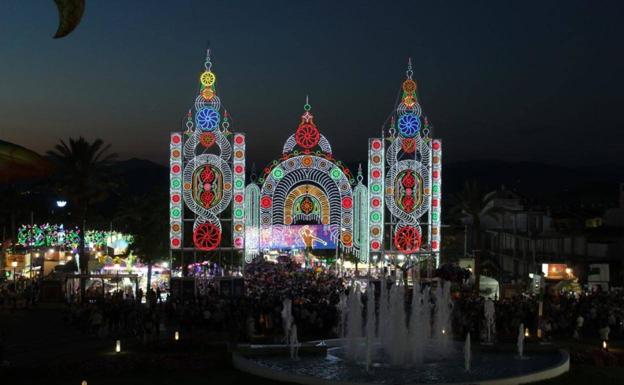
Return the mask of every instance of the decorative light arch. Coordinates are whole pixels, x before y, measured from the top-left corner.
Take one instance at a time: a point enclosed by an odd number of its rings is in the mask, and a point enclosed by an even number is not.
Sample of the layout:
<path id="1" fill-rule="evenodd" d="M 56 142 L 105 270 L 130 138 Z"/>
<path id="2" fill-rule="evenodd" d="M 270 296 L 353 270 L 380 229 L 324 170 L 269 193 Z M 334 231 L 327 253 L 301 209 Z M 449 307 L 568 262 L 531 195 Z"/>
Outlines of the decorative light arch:
<path id="1" fill-rule="evenodd" d="M 293 188 L 288 194 L 284 202 L 284 224 L 289 225 L 293 224 L 296 220 L 315 220 L 323 224 L 330 224 L 330 204 L 327 195 L 322 189 L 315 185 L 309 183 L 305 183 Z M 308 211 L 298 213 L 296 209 L 297 204 L 301 205 L 302 200 L 309 197 L 315 201 L 313 202 L 318 204 L 318 213 L 313 211 L 313 207 Z"/>
<path id="2" fill-rule="evenodd" d="M 354 206 L 352 186 L 353 179 L 348 169 L 340 162 L 333 158 L 330 145 L 326 138 L 318 132 L 310 110 L 310 105 L 306 102 L 299 126 L 294 134 L 289 137 L 283 148 L 284 152 L 281 159 L 274 162 L 265 169 L 260 192 L 260 226 L 262 231 L 281 231 L 280 226 L 292 224 L 295 219 L 293 208 L 296 198 L 302 196 L 306 188 L 313 193 L 309 195 L 315 198 L 321 206 L 320 219 L 322 224 L 329 224 L 333 239 L 340 241 L 340 245 L 343 250 L 351 251 L 354 246 L 353 232 L 354 227 L 353 206 Z"/>
<path id="3" fill-rule="evenodd" d="M 245 186 L 245 135 L 240 133 L 233 134 L 229 129 L 230 121 L 228 113 L 222 107 L 216 89 L 216 76 L 212 71 L 212 62 L 208 50 L 204 64 L 205 69 L 199 77 L 200 88 L 193 106 L 187 113 L 185 132 L 172 133 L 170 140 L 170 246 L 172 250 L 202 250 L 206 251 L 213 250 L 221 246 L 222 232 L 222 220 L 226 210 L 231 205 L 232 246 L 236 249 L 244 248 L 245 230 L 244 216 Z M 192 244 L 184 242 L 184 229 L 188 222 L 193 222 Z"/>
<path id="4" fill-rule="evenodd" d="M 385 139 L 390 143 L 387 147 L 383 197 L 390 215 L 384 227 L 392 229 L 390 247 L 399 252 L 407 254 L 421 252 L 430 253 L 439 264 L 440 234 L 441 143 L 431 137 L 431 127 L 426 117 L 422 116 L 422 110 L 418 101 L 417 84 L 412 78 L 413 73 L 410 59 L 405 79 L 402 84 L 402 97 L 393 114 L 388 132 L 390 136 Z"/>

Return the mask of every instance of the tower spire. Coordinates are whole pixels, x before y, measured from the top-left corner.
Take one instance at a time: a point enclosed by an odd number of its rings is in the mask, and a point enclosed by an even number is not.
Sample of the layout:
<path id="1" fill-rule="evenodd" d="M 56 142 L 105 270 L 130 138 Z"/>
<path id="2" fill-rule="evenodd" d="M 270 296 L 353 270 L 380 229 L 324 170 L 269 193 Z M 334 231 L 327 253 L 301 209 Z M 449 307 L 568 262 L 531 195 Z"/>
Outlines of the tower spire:
<path id="1" fill-rule="evenodd" d="M 212 64 L 211 59 L 211 51 L 209 45 L 208 48 L 206 50 L 206 55 L 204 64 L 206 71 L 210 71 L 211 69 Z"/>

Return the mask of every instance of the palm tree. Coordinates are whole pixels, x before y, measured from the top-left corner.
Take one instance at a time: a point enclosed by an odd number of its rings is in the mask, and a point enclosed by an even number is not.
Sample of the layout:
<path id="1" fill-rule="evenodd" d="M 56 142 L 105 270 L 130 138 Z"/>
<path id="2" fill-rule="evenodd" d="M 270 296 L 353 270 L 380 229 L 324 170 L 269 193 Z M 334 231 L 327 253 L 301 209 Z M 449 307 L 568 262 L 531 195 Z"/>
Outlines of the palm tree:
<path id="1" fill-rule="evenodd" d="M 112 166 L 117 154 L 110 152 L 110 144 L 106 145 L 100 138 L 90 143 L 81 136 L 77 139 L 70 138 L 68 143 L 62 140 L 51 150 L 47 154 L 57 166 L 55 184 L 58 190 L 69 202 L 77 218 L 81 236 L 78 250 L 80 254 L 79 263 L 82 274 L 88 274 L 88 263 L 89 257 L 84 243 L 85 225 L 91 205 L 104 200 L 116 185 L 113 177 Z M 81 287 L 84 291 L 84 282 L 81 282 Z"/>
<path id="2" fill-rule="evenodd" d="M 455 194 L 455 198 L 457 202 L 456 210 L 460 211 L 464 216 L 469 218 L 471 222 L 471 226 L 474 254 L 474 263 L 475 291 L 479 294 L 481 263 L 482 240 L 481 223 L 481 219 L 485 216 L 494 216 L 499 212 L 491 203 L 496 194 L 484 194 L 481 188 L 476 180 L 466 181 L 461 191 Z"/>
<path id="3" fill-rule="evenodd" d="M 140 260 L 148 265 L 147 286 L 148 292 L 151 286 L 152 265 L 158 259 L 167 255 L 169 245 L 168 240 L 168 231 L 169 227 L 168 218 L 168 196 L 164 194 L 153 193 L 142 197 L 133 196 L 121 203 L 118 212 L 117 218 L 125 223 L 127 231 L 134 236 L 134 242 L 131 246 L 133 253 L 138 256 Z"/>

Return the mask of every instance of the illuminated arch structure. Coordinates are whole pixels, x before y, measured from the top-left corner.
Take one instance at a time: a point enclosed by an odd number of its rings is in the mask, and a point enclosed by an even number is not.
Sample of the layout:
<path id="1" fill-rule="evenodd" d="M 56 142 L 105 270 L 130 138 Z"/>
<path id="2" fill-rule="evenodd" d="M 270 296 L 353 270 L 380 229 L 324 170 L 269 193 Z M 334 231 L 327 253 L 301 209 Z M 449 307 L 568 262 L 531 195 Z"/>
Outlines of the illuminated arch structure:
<path id="1" fill-rule="evenodd" d="M 267 241 L 284 231 L 284 227 L 300 223 L 313 223 L 328 226 L 332 239 L 344 251 L 359 254 L 359 248 L 355 247 L 354 228 L 360 224 L 354 224 L 354 201 L 352 186 L 354 179 L 350 171 L 344 164 L 333 157 L 330 142 L 318 131 L 311 110 L 311 106 L 306 102 L 300 123 L 294 134 L 289 137 L 283 147 L 283 153 L 280 159 L 274 161 L 264 169 L 264 175 L 259 179 L 260 191 L 257 201 L 249 200 L 245 211 L 254 215 L 259 214 L 259 221 L 254 228 L 248 229 L 248 233 L 261 235 L 252 241 L 248 239 L 246 256 L 248 261 L 257 253 L 268 248 Z"/>
<path id="2" fill-rule="evenodd" d="M 356 178 L 343 163 L 335 159 L 329 141 L 319 132 L 307 100 L 297 129 L 285 142 L 281 157 L 268 165 L 258 180 L 253 173 L 250 184 L 245 185 L 245 135 L 229 131 L 230 118 L 222 106 L 216 90 L 216 76 L 211 70 L 212 64 L 207 54 L 204 71 L 200 76 L 200 88 L 193 107 L 187 114 L 185 132 L 172 132 L 170 146 L 170 244 L 172 251 L 193 251 L 229 250 L 243 253 L 247 262 L 270 247 L 266 242 L 283 233 L 287 226 L 317 224 L 327 230 L 332 241 L 340 250 L 359 256 L 361 262 L 368 262 L 371 256 L 389 254 L 424 255 L 438 263 L 440 248 L 441 170 L 441 141 L 431 137 L 432 126 L 422 114 L 410 61 L 402 87 L 402 96 L 380 138 L 369 138 L 367 186 L 360 166 Z"/>
<path id="3" fill-rule="evenodd" d="M 198 252 L 222 251 L 226 249 L 230 251 L 244 250 L 245 220 L 244 210 L 245 202 L 245 135 L 241 133 L 234 133 L 229 130 L 231 119 L 226 110 L 222 108 L 220 99 L 217 94 L 215 74 L 212 70 L 212 63 L 209 50 L 204 63 L 204 69 L 199 78 L 199 92 L 192 107 L 187 113 L 184 132 L 173 132 L 170 137 L 170 247 L 173 252 L 180 252 L 183 266 L 185 262 L 184 254 L 193 252 L 193 258 L 186 258 L 186 263 L 196 261 Z"/>
<path id="4" fill-rule="evenodd" d="M 406 73 L 406 78 L 401 87 L 402 97 L 389 118 L 390 127 L 384 130 L 388 135 L 384 138 L 371 139 L 369 150 L 369 205 L 371 222 L 383 223 L 383 234 L 379 234 L 378 227 L 375 223 L 371 223 L 369 238 L 370 251 L 409 254 L 418 254 L 432 259 L 437 266 L 439 262 L 441 227 L 441 141 L 431 137 L 432 127 L 422 113 L 418 99 L 416 82 L 412 78 L 413 73 L 410 59 Z M 383 201 L 389 215 L 384 215 Z M 378 186 L 381 182 L 384 186 L 381 192 Z M 383 243 L 384 237 L 390 241 Z"/>

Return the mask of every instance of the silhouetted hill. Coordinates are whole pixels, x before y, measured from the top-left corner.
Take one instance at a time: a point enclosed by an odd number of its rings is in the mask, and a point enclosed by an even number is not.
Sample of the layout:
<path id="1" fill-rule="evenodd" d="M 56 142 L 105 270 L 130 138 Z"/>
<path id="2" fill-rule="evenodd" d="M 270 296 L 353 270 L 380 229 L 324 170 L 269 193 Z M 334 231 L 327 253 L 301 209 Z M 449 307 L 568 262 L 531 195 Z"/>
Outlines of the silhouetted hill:
<path id="1" fill-rule="evenodd" d="M 145 159 L 132 158 L 118 162 L 118 172 L 123 182 L 120 191 L 120 195 L 131 194 L 141 196 L 154 191 L 163 190 L 167 190 L 169 175 L 167 167 Z"/>
<path id="2" fill-rule="evenodd" d="M 574 167 L 557 166 L 534 162 L 508 162 L 497 160 L 475 160 L 445 164 L 443 171 L 443 191 L 448 195 L 460 190 L 465 180 L 475 179 L 486 189 L 494 189 L 503 186 L 539 203 L 554 205 L 591 205 L 612 206 L 617 204 L 619 183 L 624 182 L 624 166 L 614 165 L 605 165 Z"/>
<path id="3" fill-rule="evenodd" d="M 532 162 L 509 162 L 497 160 L 476 160 L 444 164 L 443 175 L 443 192 L 448 198 L 461 189 L 465 180 L 476 179 L 483 187 L 484 191 L 492 190 L 503 186 L 509 190 L 515 191 L 535 202 L 551 205 L 580 205 L 609 207 L 618 204 L 618 184 L 624 181 L 624 166 L 614 165 L 605 165 L 574 167 L 569 167 Z M 134 158 L 119 162 L 119 171 L 126 185 L 119 192 L 142 195 L 158 190 L 165 191 L 168 185 L 168 171 L 166 167 L 148 160 Z M 348 166 L 355 176 L 357 173 L 357 162 L 348 162 Z M 366 184 L 366 161 L 362 162 Z"/>

